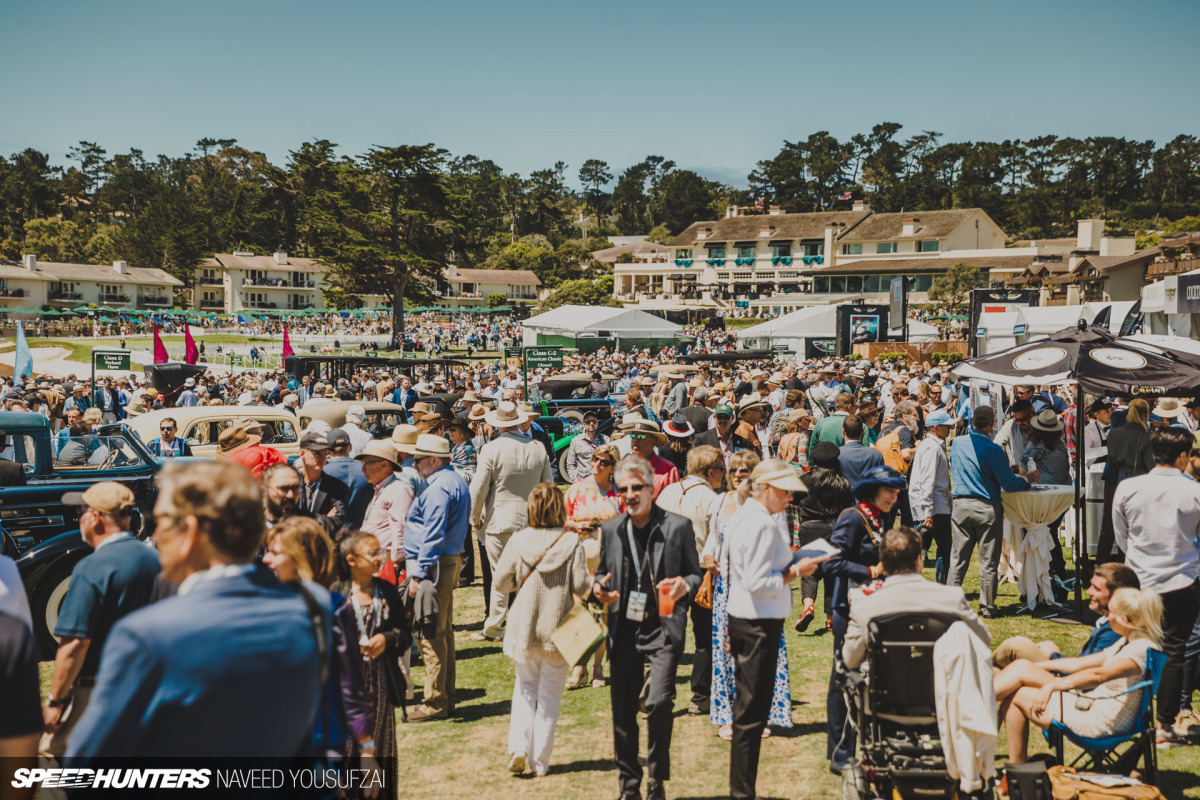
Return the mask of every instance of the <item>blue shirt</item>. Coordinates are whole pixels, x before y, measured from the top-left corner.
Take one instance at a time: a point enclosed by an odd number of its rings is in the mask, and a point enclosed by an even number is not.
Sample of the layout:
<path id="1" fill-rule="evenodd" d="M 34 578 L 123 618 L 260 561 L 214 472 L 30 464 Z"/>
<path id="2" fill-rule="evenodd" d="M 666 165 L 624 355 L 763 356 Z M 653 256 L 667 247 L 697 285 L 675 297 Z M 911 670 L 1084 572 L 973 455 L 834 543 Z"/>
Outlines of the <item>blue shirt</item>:
<path id="1" fill-rule="evenodd" d="M 469 528 L 469 517 L 471 505 L 468 483 L 447 464 L 429 477 L 427 487 L 414 502 L 408 513 L 404 531 L 404 548 L 409 574 L 419 579 L 425 578 L 443 555 L 457 555 L 463 552 Z"/>
<path id="2" fill-rule="evenodd" d="M 351 530 L 356 530 L 361 527 L 368 507 L 374 495 L 374 490 L 363 474 L 360 463 L 351 457 L 335 457 L 327 461 L 324 472 L 346 484 L 350 489 L 350 494 L 347 500 L 346 525 Z"/>
<path id="3" fill-rule="evenodd" d="M 159 558 L 155 550 L 133 538 L 129 532 L 116 533 L 104 540 L 99 548 L 79 562 L 72 573 L 70 585 L 62 604 L 54 631 L 57 636 L 89 639 L 90 643 L 80 673 L 84 677 L 93 677 L 97 674 L 103 647 L 111 629 L 124 616 L 147 605 L 154 587 L 154 580 L 161 570 Z"/>
<path id="4" fill-rule="evenodd" d="M 999 503 L 1001 499 L 1001 491 L 1023 491 L 1029 488 L 1028 480 L 1012 473 L 1007 455 L 1001 447 L 990 440 L 985 434 L 973 429 L 968 435 L 956 437 L 952 442 L 950 455 L 953 497 L 976 497 Z"/>

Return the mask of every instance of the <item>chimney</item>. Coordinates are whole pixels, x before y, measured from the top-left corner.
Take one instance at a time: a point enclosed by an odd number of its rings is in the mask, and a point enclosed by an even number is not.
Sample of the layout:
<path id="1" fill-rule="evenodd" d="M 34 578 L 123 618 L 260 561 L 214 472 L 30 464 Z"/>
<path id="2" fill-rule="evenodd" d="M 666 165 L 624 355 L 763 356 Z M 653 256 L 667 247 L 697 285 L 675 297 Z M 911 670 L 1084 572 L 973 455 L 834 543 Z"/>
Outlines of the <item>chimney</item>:
<path id="1" fill-rule="evenodd" d="M 123 260 L 118 260 L 113 262 L 113 270 L 115 273 L 124 275 L 129 273 L 127 262 Z"/>
<path id="2" fill-rule="evenodd" d="M 770 206 L 769 211 L 769 215 L 776 216 L 785 214 L 781 206 Z"/>
<path id="3" fill-rule="evenodd" d="M 867 212 L 871 210 L 869 205 L 865 199 L 857 199 L 853 201 L 852 210 L 856 212 Z"/>
<path id="4" fill-rule="evenodd" d="M 29 271 L 34 272 L 38 271 L 37 262 L 37 256 L 34 254 L 25 254 L 22 258 L 22 263 L 24 268 Z"/>
<path id="5" fill-rule="evenodd" d="M 274 254 L 274 260 L 277 265 L 282 266 L 288 266 L 287 254 L 285 251 L 277 250 Z"/>
<path id="6" fill-rule="evenodd" d="M 776 228 L 774 225 L 762 225 L 760 229 L 759 237 L 769 237 L 775 232 Z"/>
<path id="7" fill-rule="evenodd" d="M 708 227 L 702 227 L 697 229 L 696 236 L 697 240 L 703 240 L 707 238 L 712 233 L 712 228 Z"/>
<path id="8" fill-rule="evenodd" d="M 835 256 L 835 247 L 834 243 L 841 230 L 839 223 L 833 222 L 826 224 L 824 231 L 824 266 L 828 267 L 833 265 Z"/>
<path id="9" fill-rule="evenodd" d="M 902 236 L 907 237 L 915 236 L 918 228 L 919 228 L 919 218 L 904 218 L 902 229 Z"/>
<path id="10" fill-rule="evenodd" d="M 1076 250 L 1099 251 L 1101 240 L 1103 236 L 1105 225 L 1105 219 L 1086 219 L 1078 221 Z"/>
<path id="11" fill-rule="evenodd" d="M 733 218 L 739 216 L 738 207 L 735 205 L 729 205 L 726 209 L 726 218 Z"/>

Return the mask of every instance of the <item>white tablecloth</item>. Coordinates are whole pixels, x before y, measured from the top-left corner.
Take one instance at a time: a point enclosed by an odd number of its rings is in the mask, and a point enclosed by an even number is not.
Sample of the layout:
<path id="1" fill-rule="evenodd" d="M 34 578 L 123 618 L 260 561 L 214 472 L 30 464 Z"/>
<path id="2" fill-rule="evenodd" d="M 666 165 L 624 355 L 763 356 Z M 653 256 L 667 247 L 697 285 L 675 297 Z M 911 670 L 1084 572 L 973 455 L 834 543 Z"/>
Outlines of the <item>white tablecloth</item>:
<path id="1" fill-rule="evenodd" d="M 1002 577 L 1017 582 L 1030 610 L 1035 608 L 1039 598 L 1054 604 L 1050 573 L 1050 558 L 1053 542 L 1048 525 L 1072 506 L 1076 489 L 1070 485 L 1047 485 L 1044 489 L 1002 493 L 1005 521 L 1000 570 Z"/>

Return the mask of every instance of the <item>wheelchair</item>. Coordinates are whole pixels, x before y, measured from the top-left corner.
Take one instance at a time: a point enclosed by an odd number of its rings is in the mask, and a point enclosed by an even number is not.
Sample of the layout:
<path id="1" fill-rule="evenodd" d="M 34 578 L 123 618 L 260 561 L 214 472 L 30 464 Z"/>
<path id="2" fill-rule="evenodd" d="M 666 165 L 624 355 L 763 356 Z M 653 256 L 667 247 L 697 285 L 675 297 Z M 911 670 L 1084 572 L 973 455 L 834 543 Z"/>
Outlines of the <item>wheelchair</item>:
<path id="1" fill-rule="evenodd" d="M 960 618 L 953 614 L 936 612 L 902 613 L 880 616 L 870 621 L 866 660 L 861 670 L 847 670 L 838 653 L 837 662 L 850 723 L 857 729 L 861 759 L 843 771 L 842 800 L 949 800 L 994 797 L 993 785 L 989 782 L 978 792 L 961 796 L 958 782 L 948 772 L 937 726 L 933 655 L 935 642 Z"/>

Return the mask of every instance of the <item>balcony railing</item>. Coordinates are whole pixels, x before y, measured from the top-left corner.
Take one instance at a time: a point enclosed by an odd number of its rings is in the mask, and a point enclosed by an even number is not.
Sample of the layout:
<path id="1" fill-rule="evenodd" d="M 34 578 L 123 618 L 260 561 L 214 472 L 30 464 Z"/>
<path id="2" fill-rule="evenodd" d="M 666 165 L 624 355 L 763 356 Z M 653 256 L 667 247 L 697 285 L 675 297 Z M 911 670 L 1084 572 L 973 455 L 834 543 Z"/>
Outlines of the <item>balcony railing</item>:
<path id="1" fill-rule="evenodd" d="M 109 303 L 114 302 L 121 303 L 125 303 L 130 300 L 130 296 L 123 294 L 105 294 L 107 295 L 102 295 L 100 299 L 102 303 Z"/>
<path id="2" fill-rule="evenodd" d="M 223 308 L 224 304 L 222 300 L 216 299 L 202 299 L 200 302 L 200 308 Z"/>
<path id="3" fill-rule="evenodd" d="M 147 305 L 162 306 L 169 305 L 172 299 L 165 296 L 139 296 L 138 301 L 139 305 Z"/>
<path id="4" fill-rule="evenodd" d="M 316 288 L 315 282 L 309 281 L 296 281 L 294 282 L 283 279 L 251 279 L 247 278 L 242 281 L 242 287 L 254 286 L 253 287 L 277 288 L 292 289 L 312 289 Z"/>
<path id="5" fill-rule="evenodd" d="M 203 277 L 198 281 L 202 285 L 222 285 L 224 279 L 217 277 Z"/>
<path id="6" fill-rule="evenodd" d="M 4 288 L 0 290 L 0 297 L 4 297 L 21 298 L 25 296 L 24 288 L 20 288 L 10 289 Z"/>
<path id="7" fill-rule="evenodd" d="M 82 294 L 79 292 L 57 291 L 52 291 L 49 296 L 49 300 L 72 301 L 82 300 Z"/>

